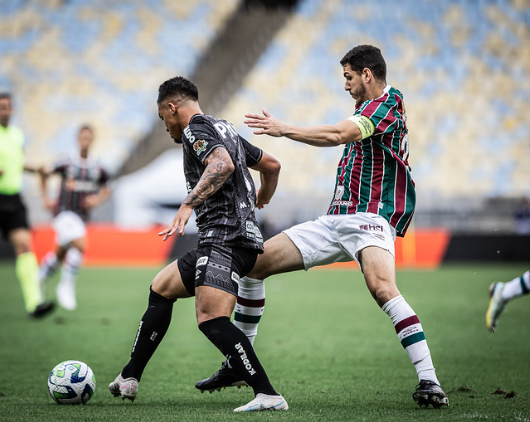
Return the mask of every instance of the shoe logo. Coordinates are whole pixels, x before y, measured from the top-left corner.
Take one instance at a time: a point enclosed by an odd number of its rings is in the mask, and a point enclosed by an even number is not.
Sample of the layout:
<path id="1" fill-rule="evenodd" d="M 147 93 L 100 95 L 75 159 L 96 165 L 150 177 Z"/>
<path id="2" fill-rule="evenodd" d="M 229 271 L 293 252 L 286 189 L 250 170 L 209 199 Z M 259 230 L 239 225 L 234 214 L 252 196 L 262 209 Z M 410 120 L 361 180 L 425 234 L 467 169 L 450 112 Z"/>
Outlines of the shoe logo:
<path id="1" fill-rule="evenodd" d="M 250 363 L 249 359 L 247 357 L 246 351 L 240 343 L 239 343 L 235 345 L 235 347 L 238 351 L 240 355 L 240 357 L 245 367 L 245 368 L 251 376 L 257 373 L 256 372 Z"/>

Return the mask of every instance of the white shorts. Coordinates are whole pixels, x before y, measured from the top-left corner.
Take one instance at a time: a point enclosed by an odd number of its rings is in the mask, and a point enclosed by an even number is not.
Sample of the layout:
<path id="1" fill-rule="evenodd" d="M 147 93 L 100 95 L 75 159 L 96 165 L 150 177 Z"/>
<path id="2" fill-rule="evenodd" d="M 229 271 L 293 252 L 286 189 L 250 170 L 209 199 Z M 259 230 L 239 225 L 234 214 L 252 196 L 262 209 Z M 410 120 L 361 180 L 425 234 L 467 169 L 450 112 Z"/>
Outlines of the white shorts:
<path id="1" fill-rule="evenodd" d="M 54 218 L 52 224 L 56 234 L 56 243 L 60 246 L 66 246 L 74 240 L 84 237 L 86 233 L 86 229 L 85 224 L 81 218 L 75 213 L 71 211 L 63 211 Z"/>
<path id="2" fill-rule="evenodd" d="M 358 255 L 361 250 L 370 246 L 375 246 L 387 250 L 395 257 L 394 244 L 396 236 L 396 231 L 383 217 L 372 213 L 358 213 L 346 215 L 328 215 L 322 216 L 315 220 L 294 226 L 284 232 L 294 243 L 302 254 L 305 270 L 315 266 L 325 265 L 337 262 L 346 262 L 354 260 L 360 265 Z"/>

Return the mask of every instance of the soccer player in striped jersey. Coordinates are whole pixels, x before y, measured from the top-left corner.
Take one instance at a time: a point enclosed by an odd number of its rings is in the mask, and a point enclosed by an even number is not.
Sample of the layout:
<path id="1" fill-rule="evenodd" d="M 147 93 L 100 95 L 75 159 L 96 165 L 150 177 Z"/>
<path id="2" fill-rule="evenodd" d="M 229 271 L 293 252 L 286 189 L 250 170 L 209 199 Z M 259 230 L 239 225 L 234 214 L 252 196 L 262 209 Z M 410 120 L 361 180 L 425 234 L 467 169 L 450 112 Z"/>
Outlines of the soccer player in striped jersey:
<path id="1" fill-rule="evenodd" d="M 496 330 L 498 319 L 505 308 L 508 302 L 516 298 L 530 293 L 530 270 L 507 282 L 496 282 L 491 284 L 489 290 L 490 296 L 490 300 L 486 316 L 486 325 L 489 331 L 493 332 Z"/>
<path id="2" fill-rule="evenodd" d="M 86 222 L 89 218 L 90 211 L 108 198 L 111 191 L 108 185 L 109 175 L 97 159 L 89 155 L 90 148 L 94 140 L 94 133 L 91 126 L 83 125 L 79 130 L 77 140 L 79 150 L 57 162 L 49 169 L 45 169 L 42 173 L 42 191 L 44 204 L 54 215 L 52 224 L 56 234 L 56 248 L 45 255 L 40 266 L 40 276 L 41 286 L 61 265 L 61 273 L 60 280 L 56 287 L 56 295 L 60 306 L 67 310 L 75 310 L 77 306 L 75 287 L 76 276 L 81 266 L 85 249 Z M 49 198 L 48 185 L 49 176 L 54 174 L 59 175 L 60 180 L 59 196 L 55 199 Z"/>
<path id="3" fill-rule="evenodd" d="M 256 335 L 258 322 L 263 310 L 264 296 L 263 280 L 274 274 L 304 269 L 341 261 L 357 261 L 363 273 L 367 286 L 377 303 L 393 322 L 397 336 L 410 358 L 417 372 L 419 382 L 412 398 L 421 406 L 441 407 L 448 404 L 448 399 L 437 378 L 422 326 L 415 313 L 398 290 L 396 282 L 394 248 L 395 236 L 404 236 L 411 221 L 415 206 L 415 189 L 408 162 L 409 148 L 405 109 L 401 92 L 386 83 L 386 63 L 379 49 L 369 45 L 359 45 L 348 52 L 341 61 L 345 83 L 345 90 L 356 100 L 355 111 L 352 116 L 334 125 L 299 127 L 282 123 L 264 110 L 263 115 L 247 114 L 245 123 L 255 130 L 255 134 L 283 137 L 317 147 L 345 146 L 338 167 L 334 194 L 327 214 L 313 221 L 297 225 L 277 235 L 265 242 L 265 250 L 248 276 L 240 280 L 240 290 L 245 296 L 239 299 L 234 320 L 252 338 Z M 230 369 L 230 357 L 216 374 L 195 384 L 198 389 L 210 391 L 241 383 Z"/>
<path id="4" fill-rule="evenodd" d="M 25 206 L 21 196 L 23 180 L 23 171 L 35 172 L 37 170 L 25 164 L 24 149 L 24 135 L 20 129 L 10 124 L 11 117 L 13 112 L 11 93 L 0 93 L 0 231 L 3 237 L 9 241 L 13 247 L 16 257 L 16 274 L 21 287 L 26 310 L 29 316 L 33 318 L 41 317 L 49 313 L 55 305 L 51 302 L 45 303 L 39 284 L 38 271 L 38 261 L 32 249 L 32 241 Z"/>

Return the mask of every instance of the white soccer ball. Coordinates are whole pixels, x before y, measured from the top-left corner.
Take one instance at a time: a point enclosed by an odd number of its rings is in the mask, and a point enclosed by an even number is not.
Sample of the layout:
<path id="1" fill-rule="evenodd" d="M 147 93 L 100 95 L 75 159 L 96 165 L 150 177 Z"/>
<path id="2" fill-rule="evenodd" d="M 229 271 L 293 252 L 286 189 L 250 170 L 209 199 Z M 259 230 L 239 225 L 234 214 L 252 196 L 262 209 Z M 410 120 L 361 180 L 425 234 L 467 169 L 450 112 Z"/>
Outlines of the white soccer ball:
<path id="1" fill-rule="evenodd" d="M 48 379 L 48 389 L 51 396 L 58 404 L 83 404 L 87 403 L 94 393 L 96 388 L 96 381 L 93 372 L 89 366 L 83 362 L 75 360 L 69 360 L 61 363 L 53 368 Z"/>

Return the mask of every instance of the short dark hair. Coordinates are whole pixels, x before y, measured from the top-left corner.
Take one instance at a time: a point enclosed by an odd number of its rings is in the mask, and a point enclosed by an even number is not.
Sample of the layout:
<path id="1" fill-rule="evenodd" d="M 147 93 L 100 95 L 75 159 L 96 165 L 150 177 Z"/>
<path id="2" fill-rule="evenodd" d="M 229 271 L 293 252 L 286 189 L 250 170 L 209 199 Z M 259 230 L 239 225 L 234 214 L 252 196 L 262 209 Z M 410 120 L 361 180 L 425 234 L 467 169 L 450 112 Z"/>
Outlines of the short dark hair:
<path id="1" fill-rule="evenodd" d="M 342 66 L 349 64 L 352 70 L 361 75 L 363 69 L 366 68 L 370 69 L 376 80 L 386 82 L 386 63 L 379 48 L 371 45 L 358 45 L 346 53 L 340 62 Z"/>
<path id="2" fill-rule="evenodd" d="M 159 87 L 157 104 L 159 104 L 165 100 L 171 97 L 183 97 L 197 101 L 198 101 L 198 89 L 196 85 L 187 79 L 181 76 L 178 76 L 165 81 Z"/>
<path id="3" fill-rule="evenodd" d="M 12 101 L 12 95 L 10 93 L 6 92 L 1 92 L 0 95 L 0 99 L 7 99 L 11 101 Z"/>
<path id="4" fill-rule="evenodd" d="M 79 129 L 78 133 L 80 134 L 82 131 L 87 130 L 93 133 L 94 131 L 92 126 L 88 124 L 82 124 Z"/>

